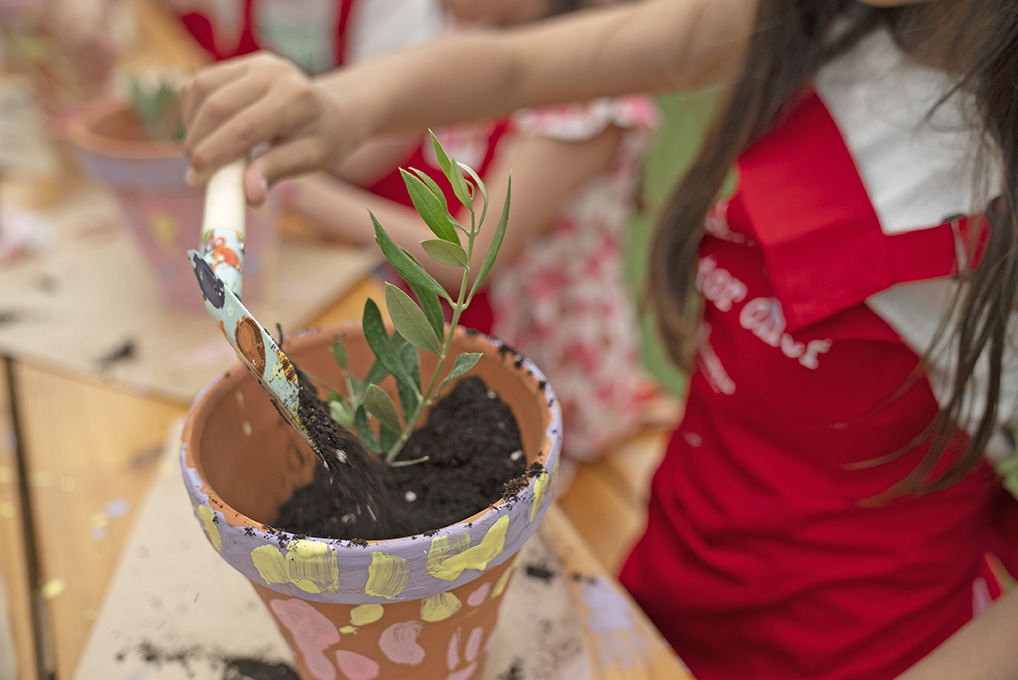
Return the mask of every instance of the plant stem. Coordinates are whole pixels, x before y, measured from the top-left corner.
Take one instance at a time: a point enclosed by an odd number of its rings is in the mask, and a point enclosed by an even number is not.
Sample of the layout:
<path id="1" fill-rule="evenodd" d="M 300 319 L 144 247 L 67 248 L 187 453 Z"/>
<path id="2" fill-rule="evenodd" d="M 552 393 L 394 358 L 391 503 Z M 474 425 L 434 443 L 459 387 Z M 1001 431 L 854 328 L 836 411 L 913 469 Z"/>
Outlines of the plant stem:
<path id="1" fill-rule="evenodd" d="M 470 231 L 467 235 L 468 244 L 467 249 L 467 266 L 464 270 L 458 295 L 452 306 L 452 314 L 448 330 L 440 351 L 438 362 L 427 387 L 422 393 L 422 397 L 393 447 L 386 453 L 385 460 L 386 464 L 391 466 L 414 430 L 414 426 L 424 411 L 437 399 L 436 386 L 451 348 L 454 332 L 463 311 L 469 303 L 468 297 L 470 269 L 469 264 L 472 260 L 474 245 L 479 230 L 472 205 L 469 209 L 471 217 Z"/>

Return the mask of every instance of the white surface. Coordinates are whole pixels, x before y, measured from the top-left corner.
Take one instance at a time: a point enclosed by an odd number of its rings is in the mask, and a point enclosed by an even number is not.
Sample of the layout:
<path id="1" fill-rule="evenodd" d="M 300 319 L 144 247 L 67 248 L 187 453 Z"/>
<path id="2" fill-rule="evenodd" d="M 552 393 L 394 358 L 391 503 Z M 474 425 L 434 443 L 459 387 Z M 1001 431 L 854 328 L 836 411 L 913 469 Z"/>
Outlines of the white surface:
<path id="1" fill-rule="evenodd" d="M 118 220 L 115 205 L 97 201 L 85 209 L 71 209 L 50 215 L 56 243 L 45 254 L 0 265 L 0 320 L 14 318 L 0 323 L 0 353 L 84 376 L 91 376 L 187 404 L 202 387 L 239 360 L 201 304 L 199 286 L 195 283 L 196 312 L 178 311 L 161 304 L 155 275 L 145 264 L 135 239 Z M 381 259 L 372 251 L 282 240 L 270 285 L 250 309 L 274 334 L 277 322 L 287 334 L 297 331 L 370 273 Z M 124 360 L 104 363 L 103 359 L 130 342 L 133 355 Z"/>

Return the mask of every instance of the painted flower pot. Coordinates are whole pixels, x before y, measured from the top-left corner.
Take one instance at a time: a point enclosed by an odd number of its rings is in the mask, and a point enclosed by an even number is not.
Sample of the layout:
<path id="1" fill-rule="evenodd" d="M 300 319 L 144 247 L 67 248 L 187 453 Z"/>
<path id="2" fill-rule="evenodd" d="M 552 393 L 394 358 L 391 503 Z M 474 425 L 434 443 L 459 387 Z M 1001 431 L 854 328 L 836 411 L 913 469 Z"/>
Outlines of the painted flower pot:
<path id="1" fill-rule="evenodd" d="M 556 399 L 538 368 L 497 341 L 461 328 L 456 331 L 453 350 L 484 353 L 471 375 L 477 375 L 509 405 L 518 423 L 528 462 L 539 461 L 545 468 L 516 496 L 432 533 L 366 543 L 283 534 L 271 527 L 279 506 L 312 477 L 317 460 L 297 434 L 281 420 L 255 380 L 238 365 L 196 397 L 184 428 L 181 456 L 183 476 L 198 519 L 214 549 L 253 583 L 292 650 L 300 673 L 305 680 L 372 680 L 378 678 L 427 678 L 465 680 L 475 677 L 491 644 L 500 600 L 514 569 L 514 557 L 536 530 L 551 500 L 561 443 L 561 418 Z M 338 333 L 347 347 L 353 372 L 362 376 L 372 359 L 358 324 L 306 332 L 287 342 L 286 351 L 300 367 L 332 384 L 343 384 L 330 350 Z M 422 352 L 422 375 L 434 371 L 434 356 Z"/>
<path id="2" fill-rule="evenodd" d="M 185 252 L 201 241 L 200 231 L 204 206 L 204 192 L 188 187 L 184 181 L 187 163 L 181 147 L 172 140 L 150 139 L 140 118 L 127 102 L 111 97 L 100 97 L 87 104 L 71 125 L 69 134 L 82 165 L 89 175 L 113 191 L 147 263 L 156 277 L 163 300 L 173 309 L 205 313 L 202 297 L 194 282 L 194 274 Z M 262 208 L 249 208 L 247 214 L 247 239 L 244 258 L 244 298 L 246 302 L 256 301 L 271 275 L 278 231 L 275 211 L 270 203 Z"/>

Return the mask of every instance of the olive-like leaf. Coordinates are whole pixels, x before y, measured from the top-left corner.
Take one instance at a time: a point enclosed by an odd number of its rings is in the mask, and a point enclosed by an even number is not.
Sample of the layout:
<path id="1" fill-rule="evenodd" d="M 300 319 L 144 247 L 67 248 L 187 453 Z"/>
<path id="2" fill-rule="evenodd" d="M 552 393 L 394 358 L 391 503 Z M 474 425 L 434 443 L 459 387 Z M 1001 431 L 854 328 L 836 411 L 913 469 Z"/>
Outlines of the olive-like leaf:
<path id="1" fill-rule="evenodd" d="M 482 353 L 464 353 L 459 355 L 455 358 L 453 366 L 449 373 L 442 382 L 440 389 L 443 389 L 459 377 L 465 374 L 475 366 L 481 357 Z"/>
<path id="2" fill-rule="evenodd" d="M 365 387 L 365 382 L 353 375 L 347 374 L 347 383 L 349 391 L 349 402 L 351 405 L 355 404 L 359 404 L 362 400 Z M 375 365 L 380 365 L 377 361 Z"/>
<path id="3" fill-rule="evenodd" d="M 439 165 L 452 187 L 454 193 L 463 206 L 469 208 L 472 204 L 472 197 L 469 188 L 460 168 L 458 163 L 454 162 L 445 152 L 435 134 L 431 131 L 432 142 Z"/>
<path id="4" fill-rule="evenodd" d="M 483 223 L 486 217 L 489 199 L 487 190 L 483 182 L 474 170 L 467 165 L 460 163 L 461 169 L 469 174 L 474 181 L 474 183 L 482 197 L 482 209 L 480 217 L 478 219 L 478 223 Z"/>
<path id="5" fill-rule="evenodd" d="M 378 440 L 370 425 L 367 412 L 363 405 L 357 408 L 355 415 L 355 429 L 360 440 L 368 449 L 376 454 L 380 454 L 382 449 Z"/>
<path id="6" fill-rule="evenodd" d="M 387 283 L 385 292 L 387 305 L 390 317 L 394 326 L 406 340 L 416 347 L 438 354 L 441 350 L 438 340 L 424 313 L 417 305 L 410 296 L 393 284 Z M 400 374 L 386 364 L 392 374 L 398 378 Z M 406 370 L 400 362 L 400 368 Z"/>
<path id="7" fill-rule="evenodd" d="M 341 339 L 337 336 L 334 340 L 332 347 L 332 354 L 340 368 L 346 373 L 348 369 L 348 353 Z"/>
<path id="8" fill-rule="evenodd" d="M 426 291 L 413 284 L 408 284 L 414 293 L 417 300 L 440 342 L 444 342 L 445 321 L 441 304 L 437 296 L 429 291 Z"/>
<path id="9" fill-rule="evenodd" d="M 396 244 L 382 228 L 373 214 L 369 211 L 374 227 L 376 240 L 386 259 L 400 274 L 407 282 L 420 287 L 446 299 L 450 299 L 448 292 L 412 257 Z"/>
<path id="10" fill-rule="evenodd" d="M 429 228 L 439 239 L 459 245 L 459 238 L 455 227 L 451 224 L 448 212 L 443 200 L 439 199 L 421 179 L 405 170 L 399 169 L 413 204 L 418 214 Z"/>
<path id="11" fill-rule="evenodd" d="M 408 342 L 401 340 L 402 344 L 398 352 L 415 384 L 411 387 L 397 381 L 397 389 L 401 408 L 405 416 L 414 413 L 420 401 L 421 387 L 421 379 L 420 360 L 417 348 Z"/>
<path id="12" fill-rule="evenodd" d="M 344 399 L 330 399 L 328 403 L 331 417 L 338 423 L 349 430 L 354 427 L 354 415 L 347 406 Z"/>
<path id="13" fill-rule="evenodd" d="M 494 264 L 504 238 L 509 215 L 511 192 L 511 175 L 508 181 L 505 201 L 502 213 L 498 223 L 492 240 L 486 253 L 480 270 L 472 286 L 471 295 L 478 289 L 491 270 Z"/>
<path id="14" fill-rule="evenodd" d="M 448 205 L 444 193 L 435 181 L 425 172 L 416 168 L 410 168 L 409 170 L 415 174 L 421 181 L 425 183 L 432 192 L 439 200 L 444 211 L 448 212 Z M 450 217 L 455 224 L 456 221 Z"/>
<path id="15" fill-rule="evenodd" d="M 462 268 L 467 268 L 469 261 L 466 251 L 459 245 L 438 239 L 430 239 L 421 242 L 422 247 L 431 258 L 437 262 L 447 265 Z"/>
<path id="16" fill-rule="evenodd" d="M 365 303 L 362 321 L 363 331 L 368 344 L 377 359 L 387 371 L 393 375 L 397 381 L 404 380 L 409 383 L 410 379 L 392 344 L 376 303 L 370 297 Z"/>
<path id="17" fill-rule="evenodd" d="M 380 423 L 397 431 L 401 430 L 402 426 L 396 407 L 390 396 L 386 392 L 376 385 L 373 384 L 368 386 L 364 400 L 364 405 L 367 410 L 378 419 Z"/>
<path id="18" fill-rule="evenodd" d="M 384 422 L 380 427 L 379 437 L 381 449 L 386 452 L 391 450 L 398 440 L 401 430 L 394 430 L 384 425 Z"/>

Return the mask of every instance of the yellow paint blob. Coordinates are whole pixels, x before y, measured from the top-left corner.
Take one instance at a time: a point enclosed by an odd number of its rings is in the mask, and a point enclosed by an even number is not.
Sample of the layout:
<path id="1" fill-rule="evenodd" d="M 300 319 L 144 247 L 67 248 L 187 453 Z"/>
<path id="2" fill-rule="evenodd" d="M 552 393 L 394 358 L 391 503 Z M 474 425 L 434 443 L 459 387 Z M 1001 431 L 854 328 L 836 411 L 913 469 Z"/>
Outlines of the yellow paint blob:
<path id="1" fill-rule="evenodd" d="M 398 556 L 374 551 L 371 564 L 368 568 L 368 578 L 365 588 L 366 594 L 391 599 L 397 596 L 406 588 L 409 578 L 409 571 L 406 560 Z"/>
<path id="2" fill-rule="evenodd" d="M 213 510 L 209 507 L 205 505 L 199 505 L 197 509 L 200 516 L 204 524 L 209 539 L 213 546 L 218 552 L 222 550 L 222 538 L 218 529 L 215 523 L 215 515 Z"/>
<path id="3" fill-rule="evenodd" d="M 289 544 L 285 557 L 274 545 L 262 545 L 252 550 L 252 560 L 261 577 L 267 583 L 290 583 L 308 593 L 335 592 L 339 589 L 338 565 L 335 553 L 328 545 L 320 542 L 303 540 L 295 540 Z"/>
<path id="4" fill-rule="evenodd" d="M 534 481 L 534 499 L 529 518 L 530 521 L 533 522 L 537 512 L 540 508 L 543 502 L 549 483 L 549 476 L 546 468 L 538 475 Z"/>
<path id="5" fill-rule="evenodd" d="M 354 626 L 345 626 L 341 628 L 340 627 L 339 632 L 343 634 L 356 634 L 358 629 Z"/>
<path id="6" fill-rule="evenodd" d="M 253 563 L 262 579 L 268 584 L 289 582 L 287 563 L 277 548 L 272 545 L 260 545 L 251 552 Z"/>
<path id="7" fill-rule="evenodd" d="M 502 574 L 496 583 L 492 591 L 491 597 L 500 597 L 503 593 L 508 584 L 509 581 L 515 570 L 516 566 L 514 563 Z"/>
<path id="8" fill-rule="evenodd" d="M 428 596 L 422 600 L 421 609 L 421 619 L 426 622 L 436 622 L 444 620 L 450 617 L 460 610 L 462 604 L 458 598 L 450 592 L 446 592 Z"/>
<path id="9" fill-rule="evenodd" d="M 456 580 L 466 569 L 484 570 L 491 561 L 500 555 L 504 547 L 506 534 L 509 523 L 509 515 L 504 515 L 491 526 L 481 541 L 475 546 L 467 548 L 469 536 L 464 534 L 436 537 L 432 542 L 426 565 L 427 572 L 437 578 L 448 581 Z"/>
<path id="10" fill-rule="evenodd" d="M 251 436 L 253 430 L 250 422 L 245 420 L 242 424 L 242 430 L 245 436 Z"/>
<path id="11" fill-rule="evenodd" d="M 351 624 L 355 626 L 361 626 L 373 623 L 381 619 L 384 613 L 384 607 L 380 604 L 366 604 L 355 607 L 351 611 Z"/>
<path id="12" fill-rule="evenodd" d="M 287 557 L 289 568 L 290 580 L 296 585 L 307 592 L 318 593 L 324 589 L 328 592 L 334 592 L 338 590 L 339 577 L 338 564 L 335 552 L 330 546 L 322 542 L 299 539 L 290 543 Z"/>

